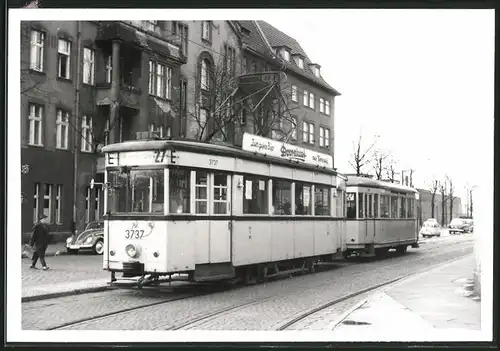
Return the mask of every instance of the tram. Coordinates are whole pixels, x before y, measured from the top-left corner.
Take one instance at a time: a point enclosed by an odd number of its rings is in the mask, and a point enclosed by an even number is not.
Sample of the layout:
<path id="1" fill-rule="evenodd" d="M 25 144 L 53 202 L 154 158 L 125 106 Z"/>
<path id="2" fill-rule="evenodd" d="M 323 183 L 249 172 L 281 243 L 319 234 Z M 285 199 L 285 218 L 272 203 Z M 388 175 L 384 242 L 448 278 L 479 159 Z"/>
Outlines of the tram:
<path id="1" fill-rule="evenodd" d="M 418 227 L 416 209 L 419 194 L 417 190 L 411 187 L 363 177 L 353 176 L 347 176 L 346 187 L 346 250 L 343 255 L 347 257 L 352 254 L 359 256 L 374 256 L 385 257 L 390 249 L 395 249 L 400 253 L 406 253 L 408 246 L 418 248 Z"/>
<path id="2" fill-rule="evenodd" d="M 184 140 L 137 140 L 104 146 L 102 150 L 105 156 L 105 199 L 103 268 L 111 272 L 113 282 L 117 280 L 115 273 L 121 272 L 123 278 L 140 277 L 141 284 L 158 280 L 162 277 L 183 276 L 189 281 L 197 282 L 227 280 L 242 280 L 248 283 L 255 282 L 278 275 L 301 271 L 313 271 L 316 262 L 342 258 L 345 247 L 345 181 L 333 168 L 333 156 L 245 133 L 241 148 Z"/>

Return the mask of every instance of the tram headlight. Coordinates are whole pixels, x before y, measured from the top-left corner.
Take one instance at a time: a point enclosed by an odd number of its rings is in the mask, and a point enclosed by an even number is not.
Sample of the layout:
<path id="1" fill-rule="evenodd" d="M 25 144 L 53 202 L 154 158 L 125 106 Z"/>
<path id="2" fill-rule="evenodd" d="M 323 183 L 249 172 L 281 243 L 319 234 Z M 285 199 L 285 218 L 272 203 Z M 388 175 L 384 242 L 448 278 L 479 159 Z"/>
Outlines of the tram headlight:
<path id="1" fill-rule="evenodd" d="M 128 244 L 125 249 L 125 250 L 127 254 L 130 258 L 135 258 L 139 255 L 140 251 L 139 248 L 132 244 Z"/>

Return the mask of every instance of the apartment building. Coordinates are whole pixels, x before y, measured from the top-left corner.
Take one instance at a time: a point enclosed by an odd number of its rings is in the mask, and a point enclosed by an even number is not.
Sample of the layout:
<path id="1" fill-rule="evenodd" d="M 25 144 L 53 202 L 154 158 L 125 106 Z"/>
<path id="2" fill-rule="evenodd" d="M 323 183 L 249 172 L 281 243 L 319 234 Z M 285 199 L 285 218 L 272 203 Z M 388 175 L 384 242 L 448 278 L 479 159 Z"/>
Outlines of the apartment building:
<path id="1" fill-rule="evenodd" d="M 109 143 L 135 139 L 137 132 L 152 131 L 162 136 L 179 135 L 181 124 L 174 108 L 179 97 L 180 67 L 187 62 L 182 50 L 182 41 L 165 29 L 168 22 L 156 21 L 116 21 L 112 22 L 74 21 L 51 21 L 41 22 L 29 21 L 21 24 L 21 118 L 22 206 L 22 232 L 26 238 L 39 214 L 44 213 L 49 217 L 51 232 L 66 235 L 71 231 L 74 217 L 77 230 L 81 230 L 90 221 L 100 219 L 103 213 L 103 193 L 101 188 L 90 189 L 89 184 L 92 178 L 102 182 L 103 176 L 101 147 Z"/>

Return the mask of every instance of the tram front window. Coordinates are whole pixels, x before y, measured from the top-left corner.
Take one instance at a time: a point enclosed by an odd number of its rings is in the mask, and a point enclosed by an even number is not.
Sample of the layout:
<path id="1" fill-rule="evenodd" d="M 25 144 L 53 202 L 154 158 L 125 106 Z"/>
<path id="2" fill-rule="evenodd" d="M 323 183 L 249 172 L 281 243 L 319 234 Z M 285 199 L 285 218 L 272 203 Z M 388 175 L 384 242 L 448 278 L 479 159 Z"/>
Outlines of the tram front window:
<path id="1" fill-rule="evenodd" d="M 108 192 L 108 212 L 113 213 L 163 213 L 164 209 L 164 173 L 163 169 L 154 170 L 140 169 L 124 169 L 118 170 L 108 171 L 108 181 L 109 185 Z"/>

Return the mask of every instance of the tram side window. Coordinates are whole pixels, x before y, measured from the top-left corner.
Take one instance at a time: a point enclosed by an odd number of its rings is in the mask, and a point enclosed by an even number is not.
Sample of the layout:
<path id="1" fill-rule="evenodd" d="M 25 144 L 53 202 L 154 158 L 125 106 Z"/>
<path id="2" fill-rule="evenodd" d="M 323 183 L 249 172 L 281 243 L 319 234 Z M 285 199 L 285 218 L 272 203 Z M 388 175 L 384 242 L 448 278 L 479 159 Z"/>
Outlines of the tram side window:
<path id="1" fill-rule="evenodd" d="M 312 215 L 311 192 L 312 186 L 301 183 L 296 182 L 295 185 L 295 215 Z"/>
<path id="2" fill-rule="evenodd" d="M 374 202 L 373 206 L 374 212 L 373 210 L 374 216 L 376 218 L 378 218 L 379 217 L 378 212 L 379 200 L 379 196 L 378 194 L 374 194 L 373 196 L 374 198 Z"/>
<path id="3" fill-rule="evenodd" d="M 195 186 L 195 214 L 208 214 L 208 173 L 205 171 L 196 171 Z"/>
<path id="4" fill-rule="evenodd" d="M 391 218 L 398 218 L 398 197 L 396 196 L 391 196 Z"/>
<path id="5" fill-rule="evenodd" d="M 222 173 L 214 173 L 213 178 L 213 192 L 214 196 L 213 201 L 213 214 L 228 214 L 228 178 L 226 174 Z"/>
<path id="6" fill-rule="evenodd" d="M 367 217 L 372 218 L 373 218 L 373 198 L 372 194 L 367 194 L 367 199 L 368 213 Z"/>
<path id="7" fill-rule="evenodd" d="M 336 189 L 336 195 L 335 199 L 336 205 L 336 217 L 343 217 L 343 206 L 344 202 L 343 191 L 340 189 Z"/>
<path id="8" fill-rule="evenodd" d="M 128 175 L 120 172 L 121 171 L 113 171 L 108 172 L 107 180 L 109 185 L 107 193 L 108 194 L 107 207 L 107 212 L 114 213 L 120 213 L 127 212 L 126 207 L 127 203 Z"/>
<path id="9" fill-rule="evenodd" d="M 273 215 L 291 215 L 291 182 L 280 180 L 273 180 L 272 185 L 273 189 L 272 190 L 272 197 Z"/>
<path id="10" fill-rule="evenodd" d="M 354 219 L 356 218 L 356 193 L 346 193 L 346 200 L 347 214 L 347 218 Z"/>
<path id="11" fill-rule="evenodd" d="M 152 203 L 152 207 L 151 212 L 160 213 L 164 212 L 164 170 L 162 169 L 154 172 L 153 180 L 153 186 Z"/>
<path id="12" fill-rule="evenodd" d="M 268 214 L 268 183 L 267 179 L 261 177 L 255 176 L 244 176 L 244 186 L 243 209 L 243 214 Z"/>
<path id="13" fill-rule="evenodd" d="M 400 197 L 401 202 L 400 213 L 400 218 L 406 218 L 407 212 L 406 213 L 407 203 L 407 198 L 405 197 Z"/>
<path id="14" fill-rule="evenodd" d="M 178 213 L 176 214 L 190 213 L 190 170 L 182 168 L 170 168 L 169 173 L 169 207 L 170 213 Z"/>
<path id="15" fill-rule="evenodd" d="M 408 206 L 407 211 L 408 215 L 407 218 L 413 218 L 414 216 L 414 212 L 413 208 L 414 204 L 414 199 L 408 198 Z"/>
<path id="16" fill-rule="evenodd" d="M 365 204 L 364 200 L 365 198 L 365 194 L 363 193 L 359 193 L 359 205 L 358 212 L 359 210 L 358 217 L 359 218 L 364 218 L 364 211 Z"/>
<path id="17" fill-rule="evenodd" d="M 326 186 L 316 185 L 315 188 L 315 215 L 320 216 L 329 216 L 330 214 L 330 188 Z"/>
<path id="18" fill-rule="evenodd" d="M 380 212 L 381 219 L 382 218 L 389 218 L 389 201 L 390 197 L 387 195 L 381 195 Z"/>

